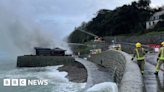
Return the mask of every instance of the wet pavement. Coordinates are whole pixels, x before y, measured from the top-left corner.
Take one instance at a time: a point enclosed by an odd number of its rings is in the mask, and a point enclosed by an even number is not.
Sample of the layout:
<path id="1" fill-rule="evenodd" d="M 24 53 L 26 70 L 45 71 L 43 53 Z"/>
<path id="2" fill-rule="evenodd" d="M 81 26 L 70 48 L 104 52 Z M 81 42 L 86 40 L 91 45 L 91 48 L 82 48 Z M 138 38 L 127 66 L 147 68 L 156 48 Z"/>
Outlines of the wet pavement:
<path id="1" fill-rule="evenodd" d="M 157 62 L 156 59 L 157 59 L 157 55 L 147 55 L 145 59 L 145 72 L 143 76 L 143 81 L 145 85 L 144 92 L 164 92 L 164 81 L 163 72 L 164 71 L 160 70 L 158 76 L 154 75 L 155 70 L 155 66 Z M 161 65 L 162 70 L 163 69 L 163 65 Z"/>
<path id="2" fill-rule="evenodd" d="M 87 81 L 86 87 L 85 88 L 87 89 L 93 86 L 93 85 L 105 82 L 114 82 L 111 74 L 106 70 L 104 70 L 106 69 L 94 63 L 87 60 L 84 60 L 80 58 L 75 58 L 76 61 L 81 63 L 82 64 L 86 67 L 88 76 Z"/>

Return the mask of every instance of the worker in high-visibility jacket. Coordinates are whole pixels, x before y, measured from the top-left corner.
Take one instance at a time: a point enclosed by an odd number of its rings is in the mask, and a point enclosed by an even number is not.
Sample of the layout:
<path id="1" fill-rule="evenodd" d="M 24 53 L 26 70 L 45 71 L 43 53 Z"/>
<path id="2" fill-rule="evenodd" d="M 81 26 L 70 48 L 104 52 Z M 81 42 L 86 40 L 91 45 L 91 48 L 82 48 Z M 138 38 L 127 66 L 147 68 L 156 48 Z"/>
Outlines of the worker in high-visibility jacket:
<path id="1" fill-rule="evenodd" d="M 158 54 L 157 60 L 156 71 L 154 74 L 157 75 L 158 75 L 158 74 L 160 67 L 162 64 L 162 62 L 164 67 L 164 42 L 161 43 L 162 46 L 159 51 Z"/>
<path id="2" fill-rule="evenodd" d="M 123 50 L 121 50 L 121 46 L 120 44 L 118 50 L 121 51 Z"/>
<path id="3" fill-rule="evenodd" d="M 135 48 L 133 54 L 134 54 L 131 60 L 133 60 L 136 54 L 137 56 L 137 62 L 143 76 L 144 70 L 144 63 L 145 65 L 144 57 L 145 59 L 144 55 L 145 55 L 147 51 L 143 48 L 142 48 L 140 43 L 136 43 L 136 50 Z"/>

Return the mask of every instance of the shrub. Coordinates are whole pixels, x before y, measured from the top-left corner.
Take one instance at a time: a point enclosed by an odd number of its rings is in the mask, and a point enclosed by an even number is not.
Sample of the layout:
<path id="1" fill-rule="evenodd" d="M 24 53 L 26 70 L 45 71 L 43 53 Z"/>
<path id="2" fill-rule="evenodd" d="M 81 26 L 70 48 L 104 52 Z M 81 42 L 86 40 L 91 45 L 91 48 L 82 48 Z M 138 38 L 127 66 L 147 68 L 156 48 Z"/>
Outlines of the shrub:
<path id="1" fill-rule="evenodd" d="M 160 28 L 158 28 L 157 31 L 164 31 L 164 27 Z"/>
<path id="2" fill-rule="evenodd" d="M 144 32 L 146 33 L 154 31 L 153 29 L 145 29 Z"/>

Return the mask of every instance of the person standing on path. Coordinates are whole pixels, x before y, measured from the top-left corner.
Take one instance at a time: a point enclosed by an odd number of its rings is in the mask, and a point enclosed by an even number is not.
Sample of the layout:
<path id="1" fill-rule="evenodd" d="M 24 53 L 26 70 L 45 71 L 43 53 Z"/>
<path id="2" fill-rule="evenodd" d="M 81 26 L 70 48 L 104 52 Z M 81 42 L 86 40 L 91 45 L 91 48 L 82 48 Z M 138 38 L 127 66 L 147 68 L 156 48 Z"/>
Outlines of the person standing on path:
<path id="1" fill-rule="evenodd" d="M 145 59 L 144 55 L 145 55 L 147 51 L 143 48 L 142 48 L 140 43 L 136 43 L 136 50 L 135 48 L 133 54 L 134 54 L 131 60 L 133 60 L 136 54 L 137 56 L 137 62 L 143 76 L 144 71 L 144 67 L 145 63 L 144 59 Z"/>
<path id="2" fill-rule="evenodd" d="M 158 75 L 158 74 L 160 67 L 162 64 L 162 62 L 164 67 L 164 42 L 161 43 L 162 46 L 159 51 L 157 55 L 158 55 L 157 59 L 156 72 L 153 74 L 157 75 Z"/>

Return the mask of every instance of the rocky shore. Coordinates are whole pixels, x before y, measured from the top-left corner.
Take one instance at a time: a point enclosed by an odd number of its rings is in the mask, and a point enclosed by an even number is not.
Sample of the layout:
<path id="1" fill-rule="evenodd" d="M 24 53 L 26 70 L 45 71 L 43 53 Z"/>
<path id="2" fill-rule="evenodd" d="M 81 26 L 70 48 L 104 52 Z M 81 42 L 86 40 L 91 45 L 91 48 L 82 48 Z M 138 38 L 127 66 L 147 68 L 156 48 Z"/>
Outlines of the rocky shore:
<path id="1" fill-rule="evenodd" d="M 87 71 L 84 66 L 80 63 L 79 62 L 75 62 L 75 63 L 67 65 L 65 65 L 61 67 L 58 68 L 59 71 L 64 71 L 68 73 L 69 74 L 65 77 L 68 78 L 69 80 L 69 81 L 78 83 L 82 83 L 87 82 Z"/>

